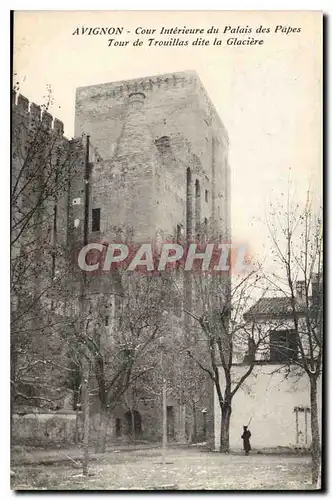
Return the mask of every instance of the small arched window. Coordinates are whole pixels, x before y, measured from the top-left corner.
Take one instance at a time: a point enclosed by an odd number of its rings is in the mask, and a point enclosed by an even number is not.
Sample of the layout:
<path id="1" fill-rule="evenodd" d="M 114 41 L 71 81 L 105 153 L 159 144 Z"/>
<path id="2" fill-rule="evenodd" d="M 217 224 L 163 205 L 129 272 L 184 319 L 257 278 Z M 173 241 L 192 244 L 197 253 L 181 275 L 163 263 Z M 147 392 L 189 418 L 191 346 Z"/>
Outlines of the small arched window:
<path id="1" fill-rule="evenodd" d="M 163 155 L 171 151 L 171 146 L 170 137 L 168 136 L 163 136 L 155 140 L 155 144 L 160 154 Z"/>

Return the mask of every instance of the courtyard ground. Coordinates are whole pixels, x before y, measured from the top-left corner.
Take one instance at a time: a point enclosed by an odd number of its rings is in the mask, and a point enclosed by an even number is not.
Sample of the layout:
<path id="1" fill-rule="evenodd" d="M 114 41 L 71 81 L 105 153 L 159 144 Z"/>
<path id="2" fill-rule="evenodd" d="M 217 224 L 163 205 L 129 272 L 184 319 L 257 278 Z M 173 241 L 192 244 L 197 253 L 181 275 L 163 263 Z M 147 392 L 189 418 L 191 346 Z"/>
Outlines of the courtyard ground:
<path id="1" fill-rule="evenodd" d="M 168 448 L 163 462 L 161 448 L 145 446 L 138 449 L 110 449 L 106 454 L 92 456 L 89 477 L 83 477 L 77 457 L 68 451 L 55 450 L 47 460 L 36 452 L 21 456 L 15 454 L 12 460 L 12 490 L 122 490 L 126 489 L 139 490 L 249 490 L 253 489 L 266 490 L 284 490 L 311 489 L 311 465 L 310 456 L 253 454 L 247 457 L 240 453 L 221 454 L 197 447 L 182 448 L 178 447 Z"/>

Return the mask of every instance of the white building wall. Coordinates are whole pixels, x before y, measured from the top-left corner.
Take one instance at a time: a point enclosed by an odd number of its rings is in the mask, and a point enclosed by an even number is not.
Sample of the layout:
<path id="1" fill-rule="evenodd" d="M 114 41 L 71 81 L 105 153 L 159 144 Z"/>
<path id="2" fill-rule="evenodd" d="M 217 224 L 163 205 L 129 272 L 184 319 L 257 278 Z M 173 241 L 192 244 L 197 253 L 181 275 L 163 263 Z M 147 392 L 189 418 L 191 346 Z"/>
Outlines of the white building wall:
<path id="1" fill-rule="evenodd" d="M 253 372 L 233 398 L 230 428 L 230 449 L 235 450 L 243 449 L 241 437 L 243 425 L 247 425 L 252 416 L 249 428 L 252 434 L 251 443 L 253 449 L 269 448 L 281 446 L 285 447 L 304 446 L 309 446 L 311 442 L 310 413 L 307 414 L 307 434 L 306 432 L 305 413 L 299 413 L 298 420 L 299 440 L 297 445 L 296 432 L 296 418 L 294 407 L 299 406 L 310 407 L 310 388 L 307 375 L 285 377 L 285 369 L 277 371 L 280 365 L 267 364 L 256 366 Z M 216 391 L 214 391 L 214 427 L 215 449 L 219 450 L 220 438 L 220 424 L 221 414 Z M 235 380 L 245 372 L 247 366 L 238 365 L 233 368 L 233 379 Z M 319 417 L 321 420 L 321 387 L 319 382 L 318 387 L 318 394 Z M 223 381 L 223 369 L 219 368 L 220 377 Z"/>

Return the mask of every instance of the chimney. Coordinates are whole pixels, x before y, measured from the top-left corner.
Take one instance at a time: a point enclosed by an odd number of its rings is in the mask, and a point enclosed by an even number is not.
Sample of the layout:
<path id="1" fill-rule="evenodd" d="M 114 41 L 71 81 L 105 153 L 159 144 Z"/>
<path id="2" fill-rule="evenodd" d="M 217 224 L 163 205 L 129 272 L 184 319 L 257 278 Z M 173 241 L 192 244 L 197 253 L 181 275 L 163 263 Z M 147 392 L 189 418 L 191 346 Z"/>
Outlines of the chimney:
<path id="1" fill-rule="evenodd" d="M 296 284 L 296 297 L 298 301 L 302 303 L 303 302 L 305 301 L 306 293 L 306 285 L 305 281 L 297 281 Z"/>
<path id="2" fill-rule="evenodd" d="M 144 111 L 145 94 L 141 92 L 130 93 L 127 102 L 127 111 L 124 120 L 124 125 L 116 145 L 114 155 L 116 159 L 125 158 L 128 165 L 131 164 L 131 168 L 127 167 L 127 170 L 137 170 L 140 163 L 144 166 L 147 161 L 147 157 L 152 158 L 155 154 L 156 149 L 154 143 L 150 128 L 148 124 Z M 141 158 L 141 161 L 138 160 L 138 154 Z M 132 160 L 128 161 L 130 157 Z"/>
<path id="3" fill-rule="evenodd" d="M 317 305 L 319 304 L 321 299 L 320 296 L 322 293 L 322 286 L 321 277 L 320 273 L 313 273 L 311 277 L 312 297 L 312 302 Z"/>

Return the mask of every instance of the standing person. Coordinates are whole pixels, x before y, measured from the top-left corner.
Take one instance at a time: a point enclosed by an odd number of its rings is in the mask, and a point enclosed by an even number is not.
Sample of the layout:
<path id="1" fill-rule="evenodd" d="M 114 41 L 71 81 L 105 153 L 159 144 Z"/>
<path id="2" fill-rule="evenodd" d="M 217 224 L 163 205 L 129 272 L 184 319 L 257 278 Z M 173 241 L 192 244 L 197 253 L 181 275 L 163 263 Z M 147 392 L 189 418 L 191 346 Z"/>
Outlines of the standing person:
<path id="1" fill-rule="evenodd" d="M 247 426 L 243 426 L 243 433 L 241 437 L 242 440 L 243 438 L 243 448 L 245 452 L 245 455 L 248 455 L 251 448 L 250 441 L 251 433 L 247 428 Z"/>

